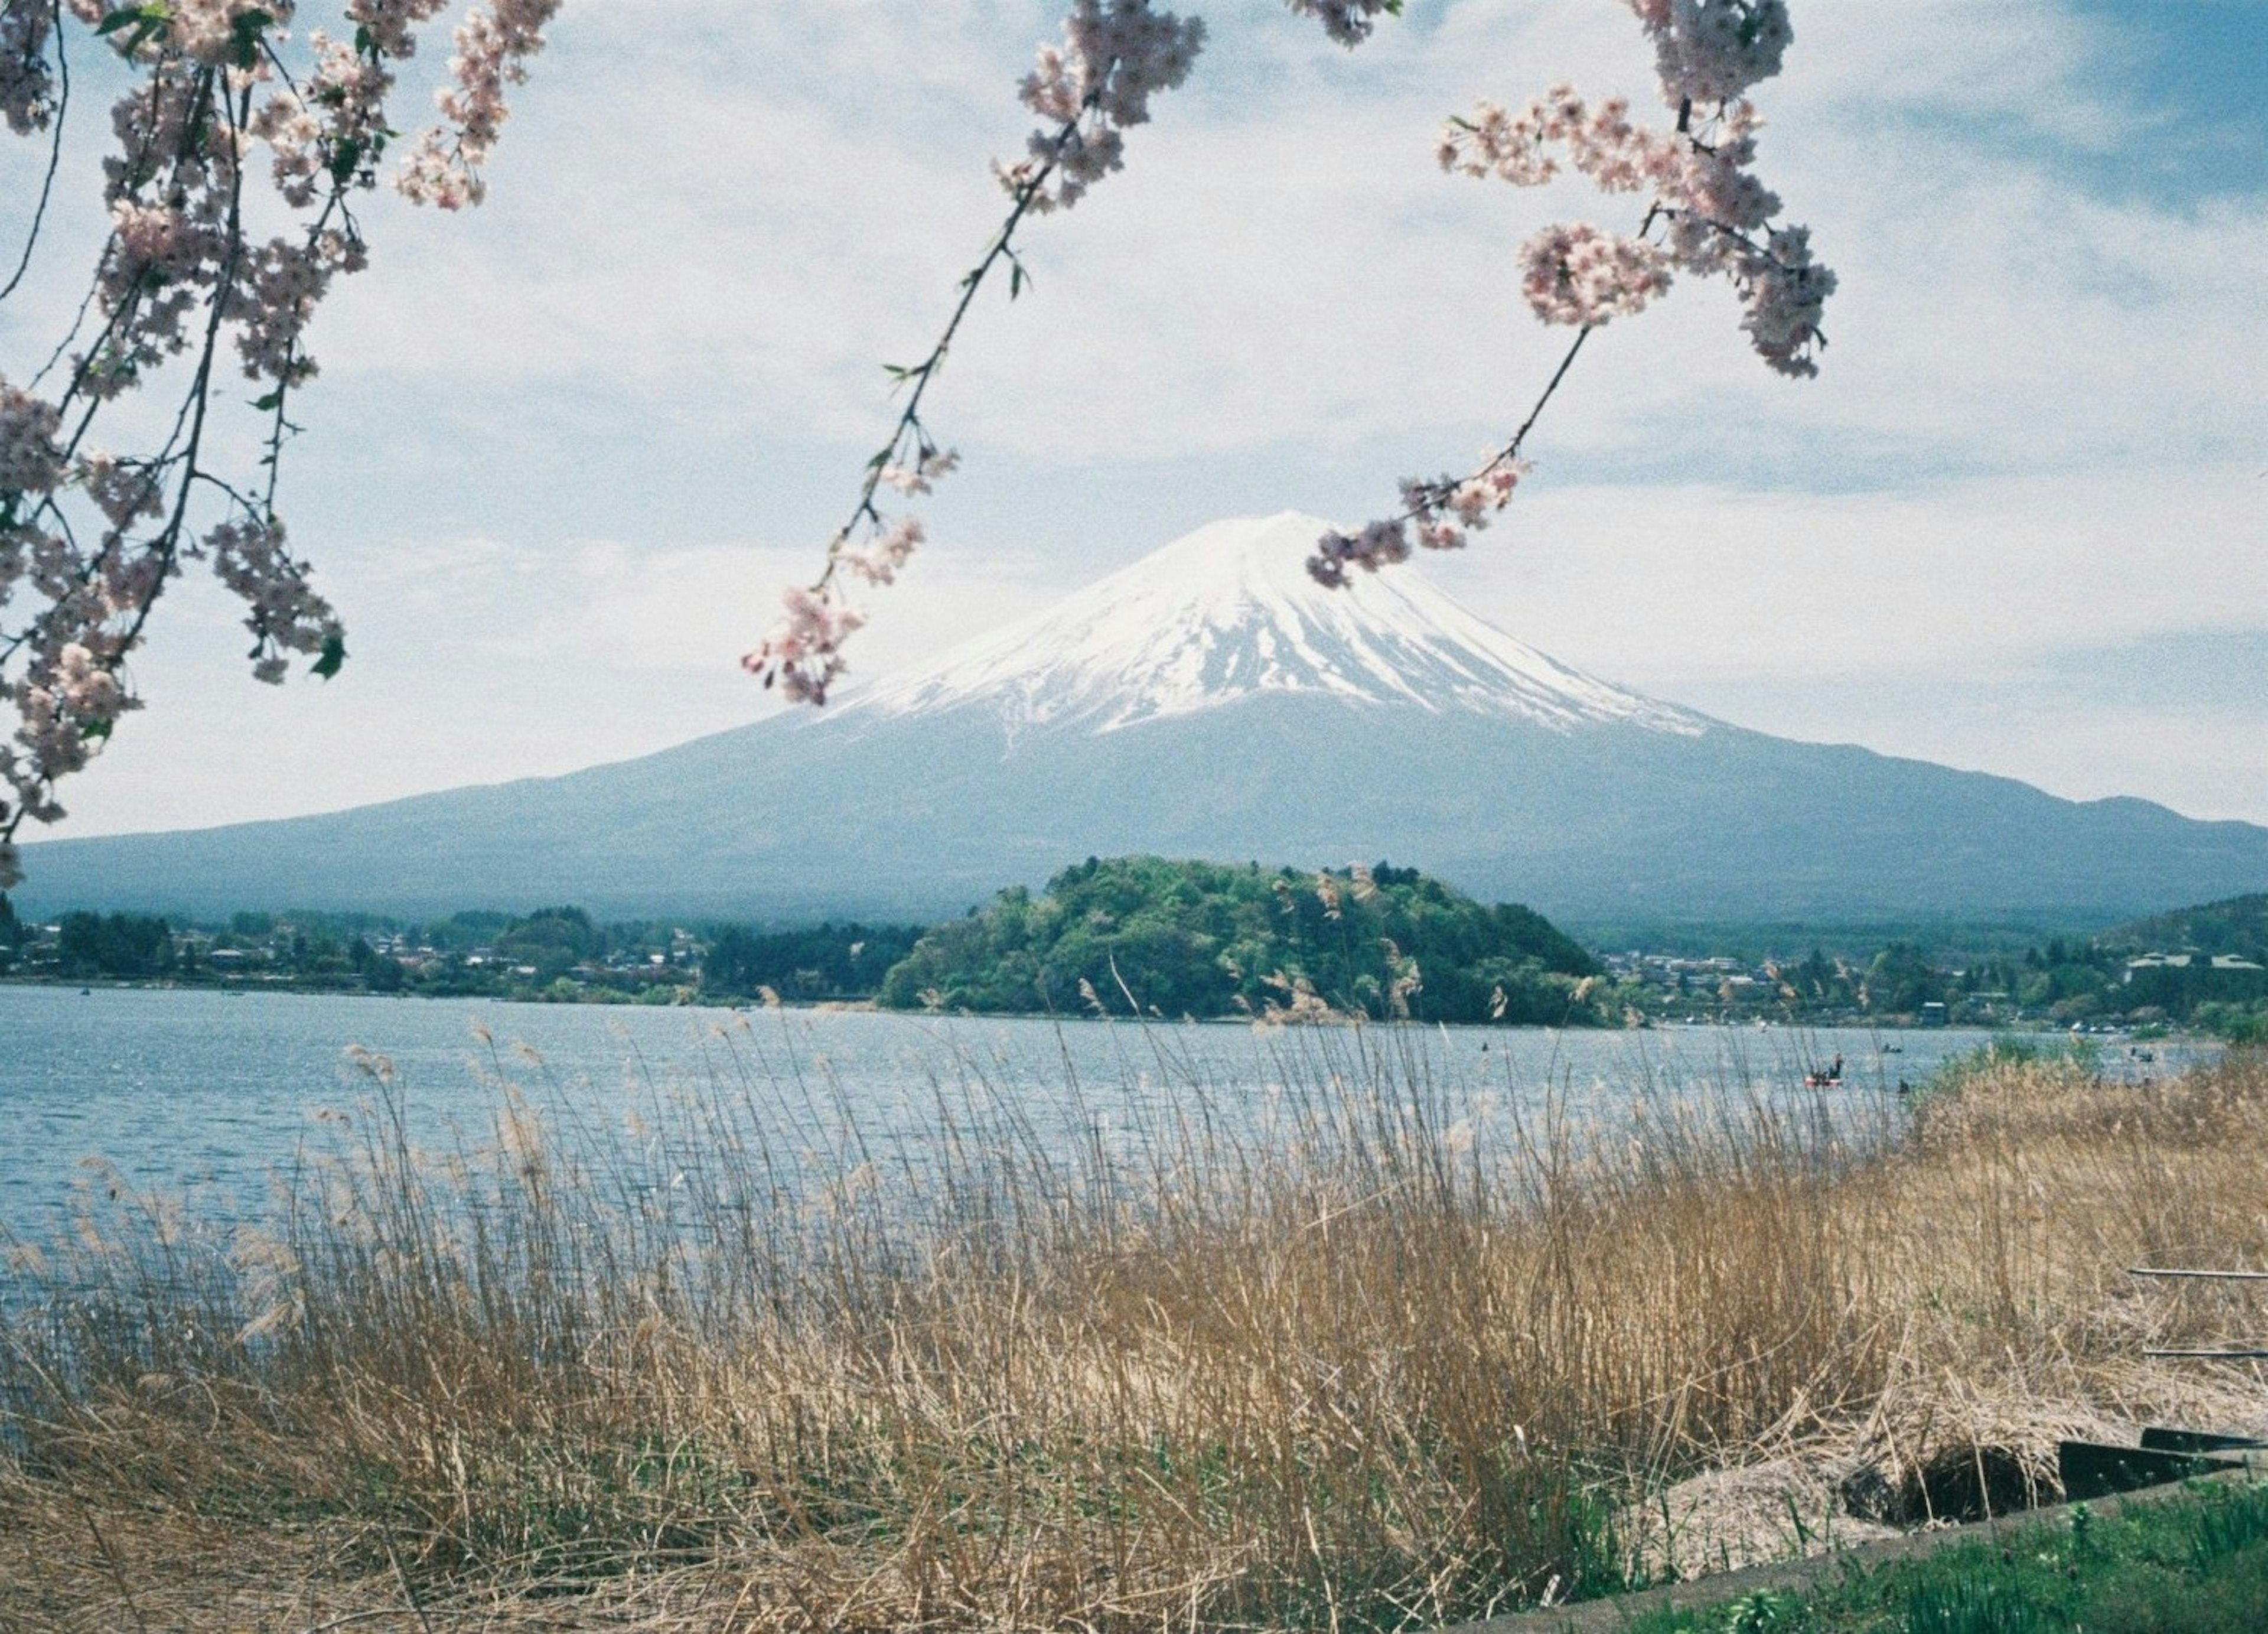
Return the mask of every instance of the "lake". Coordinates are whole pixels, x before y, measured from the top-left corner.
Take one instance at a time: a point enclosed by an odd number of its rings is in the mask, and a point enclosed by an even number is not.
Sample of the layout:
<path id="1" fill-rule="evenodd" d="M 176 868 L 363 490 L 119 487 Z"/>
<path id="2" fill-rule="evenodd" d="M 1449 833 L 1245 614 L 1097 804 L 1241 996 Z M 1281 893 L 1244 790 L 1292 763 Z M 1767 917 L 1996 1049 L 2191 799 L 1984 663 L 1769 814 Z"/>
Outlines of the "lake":
<path id="1" fill-rule="evenodd" d="M 1362 1081 L 1385 1055 L 1433 1089 L 1447 1117 L 1509 1116 L 1555 1095 L 1563 1106 L 1611 1115 L 1642 1088 L 1675 1095 L 1753 1095 L 1790 1106 L 1870 1108 L 1990 1036 L 1970 1031 L 1680 1027 L 1627 1033 L 1403 1027 L 1258 1030 L 1250 1026 L 949 1018 L 843 1012 L 629 1008 L 188 990 L 0 986 L 0 1233 L 37 1240 L 53 1231 L 75 1188 L 112 1170 L 133 1190 L 186 1195 L 194 1213 L 221 1220 L 263 1210 L 279 1165 L 331 1138 L 320 1115 L 369 1099 L 374 1086 L 347 1052 L 357 1045 L 393 1064 L 395 1100 L 414 1141 L 432 1147 L 481 1139 L 507 1082 L 552 1117 L 621 1129 L 639 1111 L 689 1093 L 753 1102 L 784 1147 L 835 1155 L 850 1141 L 920 1144 L 977 1106 L 1010 1107 L 1042 1143 L 1069 1142 L 1103 1130 L 1123 1142 L 1192 1107 L 1257 1131 L 1285 1094 L 1333 1078 Z M 2104 1049 L 2106 1067 L 2130 1075 L 2172 1071 L 2212 1047 L 2159 1042 L 2146 1064 L 2122 1042 Z M 1847 1087 L 1830 1095 L 1802 1089 L 1804 1070 L 1842 1056 Z"/>

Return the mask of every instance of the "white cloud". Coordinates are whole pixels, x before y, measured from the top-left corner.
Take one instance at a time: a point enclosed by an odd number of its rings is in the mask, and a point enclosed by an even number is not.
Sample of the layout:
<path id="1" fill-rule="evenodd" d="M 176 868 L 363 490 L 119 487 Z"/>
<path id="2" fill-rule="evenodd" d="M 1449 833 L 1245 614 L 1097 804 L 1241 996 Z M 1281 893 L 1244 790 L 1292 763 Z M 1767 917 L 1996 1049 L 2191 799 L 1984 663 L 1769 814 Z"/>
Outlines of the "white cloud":
<path id="1" fill-rule="evenodd" d="M 134 673 L 151 707 L 127 720 L 94 768 L 66 788 L 71 820 L 58 834 L 89 835 L 300 814 L 467 784 L 552 775 L 641 754 L 757 718 L 778 708 L 738 666 L 782 584 L 809 569 L 806 553 L 731 542 L 659 549 L 591 541 L 532 546 L 475 537 L 368 552 L 330 585 L 341 606 L 366 613 L 350 627 L 350 662 L 329 684 L 298 677 L 280 689 L 248 679 L 236 607 L 208 584 L 188 580 Z M 969 629 L 1026 612 L 1064 587 L 1026 557 L 962 554 L 929 563 L 925 595 L 878 600 L 855 660 L 865 676 L 939 649 Z"/>
<path id="2" fill-rule="evenodd" d="M 1613 677 L 1674 693 L 1709 681 L 2006 675 L 2064 649 L 2103 646 L 2181 630 L 2268 630 L 2268 512 L 2257 473 L 2223 471 L 2024 476 L 1847 495 L 1697 488 L 1538 488 L 1440 573 L 1459 595 L 1524 637 Z"/>

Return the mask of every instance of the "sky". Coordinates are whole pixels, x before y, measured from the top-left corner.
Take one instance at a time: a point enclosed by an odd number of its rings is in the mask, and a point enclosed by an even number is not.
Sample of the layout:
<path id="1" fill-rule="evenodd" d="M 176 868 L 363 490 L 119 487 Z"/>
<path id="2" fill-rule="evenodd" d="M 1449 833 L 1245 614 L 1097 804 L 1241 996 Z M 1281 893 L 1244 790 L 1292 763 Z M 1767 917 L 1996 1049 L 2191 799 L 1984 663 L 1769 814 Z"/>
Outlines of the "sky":
<path id="1" fill-rule="evenodd" d="M 1796 0 L 1786 72 L 1763 86 L 1762 173 L 1839 276 L 1819 380 L 1787 382 L 1747 351 L 1727 288 L 1687 280 L 1659 308 L 1598 334 L 1528 445 L 1537 469 L 1495 528 L 1422 570 L 1485 616 L 1563 661 L 1750 727 L 2009 775 L 2072 798 L 2139 794 L 2196 816 L 2268 821 L 2268 129 L 2256 103 L 2268 5 L 2228 0 Z M 334 682 L 254 683 L 228 600 L 194 578 L 175 588 L 132 673 L 149 704 L 66 791 L 67 833 L 94 835 L 286 815 L 622 759 L 760 718 L 777 707 L 737 667 L 792 581 L 810 576 L 893 412 L 881 365 L 921 355 L 1003 209 L 988 166 L 1029 128 L 1012 86 L 1059 14 L 1032 0 L 567 0 L 490 168 L 490 202 L 459 217 L 372 201 L 372 268 L 326 305 L 280 509 L 349 625 L 350 663 Z M 1130 136 L 1128 170 L 1025 237 L 1031 288 L 983 296 L 932 400 L 931 423 L 964 465 L 924 508 L 932 541 L 851 648 L 855 685 L 923 661 L 1219 517 L 1299 509 L 1356 523 L 1388 508 L 1399 477 L 1464 467 L 1520 419 L 1564 344 L 1519 298 L 1517 246 L 1549 219 L 1616 220 L 1629 201 L 1444 177 L 1432 158 L 1440 120 L 1484 97 L 1520 101 L 1557 79 L 1652 105 L 1649 51 L 1616 0 L 1418 0 L 1351 54 L 1269 0 L 1208 0 L 1211 40 L 1192 79 Z M 0 309 L 0 378 L 26 376 L 66 323 L 95 247 L 99 118 L 84 118 L 27 286 Z M 39 153 L 0 137 L 0 242 L 19 242 Z"/>

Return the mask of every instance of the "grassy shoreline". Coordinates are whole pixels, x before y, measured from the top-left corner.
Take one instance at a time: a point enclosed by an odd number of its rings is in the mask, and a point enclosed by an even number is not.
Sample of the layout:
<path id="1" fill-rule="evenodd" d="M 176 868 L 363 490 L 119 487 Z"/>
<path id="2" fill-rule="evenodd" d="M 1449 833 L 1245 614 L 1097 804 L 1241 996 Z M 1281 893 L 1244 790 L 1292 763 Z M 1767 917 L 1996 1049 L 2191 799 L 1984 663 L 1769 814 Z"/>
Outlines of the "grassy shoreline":
<path id="1" fill-rule="evenodd" d="M 296 1175 L 269 1234 L 215 1242 L 159 1208 L 100 1200 L 77 1241 L 13 1261 L 0 1374 L 0 1629 L 400 1627 L 888 1628 L 1420 1628 L 1745 1560 L 2046 1491 L 2053 1439 L 2154 1417 L 2265 1426 L 2247 1376 L 2148 1362 L 2151 1343 L 2241 1332 L 2250 1309 L 2228 1292 L 2149 1293 L 2122 1275 L 2141 1258 L 2268 1263 L 2256 1183 L 2268 1144 L 2268 1064 L 2243 1055 L 2171 1083 L 2110 1085 L 2071 1061 L 1980 1060 L 1903 1129 L 1852 1137 L 1800 1116 L 1647 1103 L 1628 1127 L 1580 1128 L 1552 1105 L 1492 1137 L 1389 1037 L 1350 1031 L 1317 1051 L 1268 1139 L 1229 1135 L 1198 1100 L 1151 1130 L 1146 1157 L 1046 1151 L 1012 1108 L 942 1100 L 926 1153 L 877 1152 L 815 1113 L 810 1160 L 762 1144 L 746 1103 L 799 1088 L 744 1082 L 585 1128 L 547 1125 L 504 1086 L 485 1145 L 418 1152 L 392 1118 L 384 1064 L 335 1153 Z"/>

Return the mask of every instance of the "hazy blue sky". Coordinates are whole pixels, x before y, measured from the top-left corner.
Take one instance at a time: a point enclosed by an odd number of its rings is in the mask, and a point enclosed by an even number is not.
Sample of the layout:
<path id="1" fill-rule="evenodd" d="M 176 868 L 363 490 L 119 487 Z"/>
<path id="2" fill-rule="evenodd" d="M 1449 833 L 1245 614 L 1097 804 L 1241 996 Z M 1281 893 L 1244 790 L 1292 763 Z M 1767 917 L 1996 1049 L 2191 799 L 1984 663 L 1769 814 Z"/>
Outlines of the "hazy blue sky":
<path id="1" fill-rule="evenodd" d="M 2268 5 L 2119 0 L 1798 0 L 1787 74 L 1765 86 L 1763 170 L 1840 276 L 1822 380 L 1791 385 L 1746 353 L 1724 288 L 1687 284 L 1661 309 L 1601 335 L 1535 442 L 1534 482 L 1474 551 L 1425 570 L 1512 632 L 1578 666 L 1752 726 L 2013 774 L 2073 797 L 2136 792 L 2196 814 L 2268 820 L 2268 129 L 2257 103 Z M 244 675 L 233 613 L 216 592 L 180 593 L 135 673 L 152 703 L 68 793 L 79 834 L 283 814 L 616 759 L 757 718 L 770 706 L 735 667 L 788 578 L 806 576 L 887 416 L 881 363 L 917 356 L 1000 209 L 986 163 L 1021 140 L 1012 84 L 1053 20 L 1025 0 L 569 0 L 493 165 L 491 203 L 461 219 L 372 204 L 376 265 L 326 313 L 284 512 L 350 622 L 350 663 L 337 682 L 261 688 Z M 1300 508 L 1356 521 L 1382 508 L 1400 475 L 1462 465 L 1517 417 L 1557 346 L 1520 302 L 1513 250 L 1544 218 L 1582 214 L 1613 225 L 1624 202 L 1445 179 L 1431 158 L 1438 119 L 1483 95 L 1521 99 L 1558 77 L 1651 99 L 1646 50 L 1614 0 L 1423 0 L 1353 55 L 1267 0 L 1212 0 L 1208 55 L 1131 144 L 1129 171 L 1028 236 L 1034 291 L 984 305 L 936 394 L 933 422 L 966 462 L 927 512 L 935 546 L 873 610 L 854 656 L 861 678 L 934 653 L 1220 515 Z M 19 378 L 51 342 L 92 244 L 85 220 L 55 235 L 31 295 L 0 309 L 0 372 Z M 0 159 L 0 225 L 19 232 L 30 154 Z"/>

